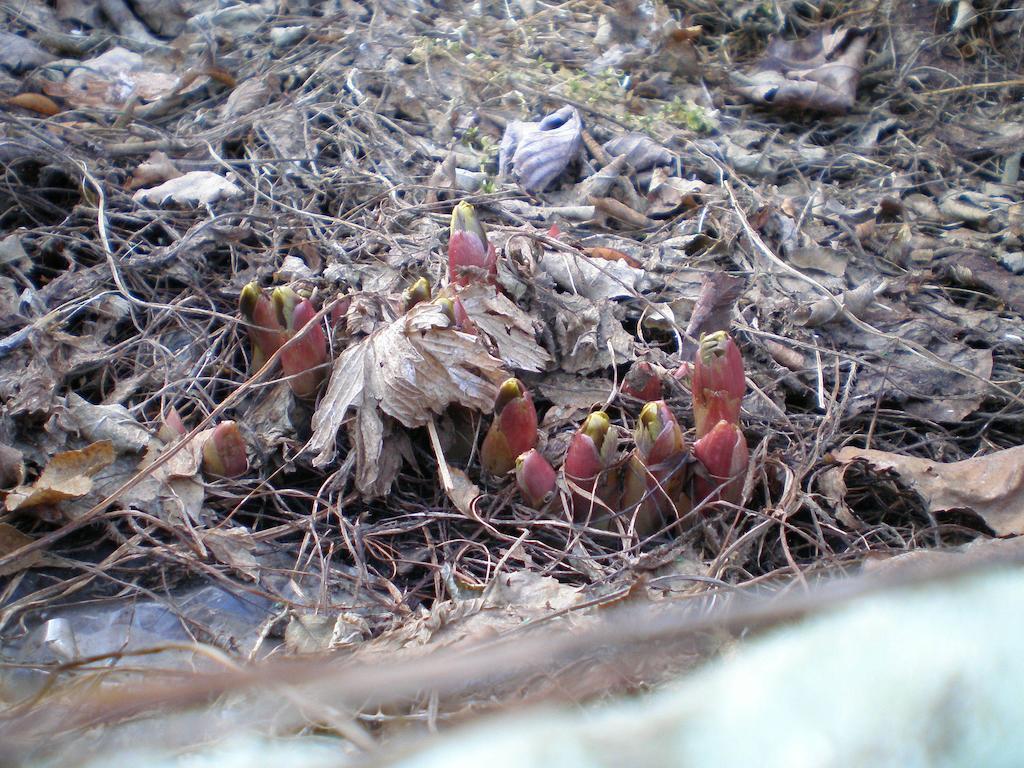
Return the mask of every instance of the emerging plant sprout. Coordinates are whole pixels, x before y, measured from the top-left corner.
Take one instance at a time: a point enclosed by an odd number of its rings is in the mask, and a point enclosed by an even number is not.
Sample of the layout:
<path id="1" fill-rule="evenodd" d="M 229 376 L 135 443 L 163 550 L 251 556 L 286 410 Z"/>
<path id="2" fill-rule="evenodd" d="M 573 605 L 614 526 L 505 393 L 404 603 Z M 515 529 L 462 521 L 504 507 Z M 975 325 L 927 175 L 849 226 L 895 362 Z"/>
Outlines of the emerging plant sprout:
<path id="1" fill-rule="evenodd" d="M 497 281 L 497 256 L 494 246 L 488 242 L 485 232 L 477 217 L 472 205 L 464 201 L 456 205 L 451 217 L 450 236 L 448 247 L 448 270 L 450 284 L 467 286 L 475 282 L 488 283 L 494 285 Z"/>
<path id="2" fill-rule="evenodd" d="M 637 529 L 643 533 L 652 533 L 658 529 L 662 520 L 675 520 L 690 509 L 689 499 L 684 492 L 684 466 L 687 452 L 683 432 L 674 415 L 663 400 L 647 403 L 642 409 L 635 433 L 635 448 L 626 467 L 621 504 L 623 511 L 638 505 Z"/>
<path id="3" fill-rule="evenodd" d="M 308 299 L 303 298 L 288 287 L 275 288 L 272 297 L 272 303 L 287 339 L 295 339 L 281 353 L 282 368 L 293 393 L 300 398 L 308 398 L 314 396 L 326 375 L 326 365 L 329 359 L 326 336 L 320 323 L 312 321 L 316 314 L 316 310 Z"/>
<path id="4" fill-rule="evenodd" d="M 517 378 L 509 378 L 501 386 L 495 403 L 494 419 L 481 447 L 481 460 L 486 471 L 494 475 L 504 475 L 515 467 L 516 457 L 536 446 L 538 438 L 537 429 L 537 414 L 530 394 Z"/>
<path id="5" fill-rule="evenodd" d="M 570 441 L 563 469 L 566 479 L 592 496 L 602 496 L 599 481 L 603 472 L 609 467 L 615 456 L 617 445 L 617 437 L 612 429 L 608 415 L 603 411 L 594 411 L 587 417 Z M 593 504 L 592 499 L 574 490 L 573 495 L 574 516 L 578 519 L 586 517 Z"/>
<path id="6" fill-rule="evenodd" d="M 535 449 L 531 449 L 517 457 L 515 464 L 515 474 L 517 485 L 524 499 L 528 504 L 536 509 L 540 509 L 550 501 L 556 491 L 556 473 L 546 458 Z"/>
<path id="7" fill-rule="evenodd" d="M 403 310 L 407 311 L 419 303 L 429 301 L 431 297 L 431 286 L 429 280 L 425 277 L 421 277 L 409 286 L 403 293 Z"/>
<path id="8" fill-rule="evenodd" d="M 746 388 L 743 361 L 739 349 L 725 331 L 719 331 L 702 336 L 695 357 L 692 378 L 692 392 L 695 424 L 698 438 L 708 434 L 721 419 L 733 424 L 738 424 L 742 400 Z"/>
<path id="9" fill-rule="evenodd" d="M 235 421 L 224 421 L 217 425 L 202 447 L 202 466 L 205 471 L 214 476 L 229 478 L 241 476 L 249 469 L 245 442 Z"/>
<path id="10" fill-rule="evenodd" d="M 266 294 L 256 283 L 249 283 L 242 290 L 239 303 L 241 313 L 248 325 L 247 329 L 252 349 L 252 370 L 259 370 L 272 355 L 283 345 L 287 338 L 282 325 L 279 321 L 270 298 Z"/>
<path id="11" fill-rule="evenodd" d="M 698 475 L 695 481 L 695 490 L 699 497 L 717 499 L 731 503 L 738 503 L 741 499 L 745 474 L 749 463 L 749 454 L 747 444 L 742 432 L 737 425 L 721 419 L 710 432 L 695 442 L 692 452 L 706 470 L 708 477 Z"/>

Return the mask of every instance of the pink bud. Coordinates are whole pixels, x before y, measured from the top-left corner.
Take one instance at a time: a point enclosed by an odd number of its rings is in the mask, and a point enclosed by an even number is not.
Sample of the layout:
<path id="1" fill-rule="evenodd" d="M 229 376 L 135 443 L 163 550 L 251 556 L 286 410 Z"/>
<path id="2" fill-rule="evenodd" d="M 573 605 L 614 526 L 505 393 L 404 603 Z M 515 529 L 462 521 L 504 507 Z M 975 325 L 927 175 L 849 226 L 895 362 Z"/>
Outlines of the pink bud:
<path id="1" fill-rule="evenodd" d="M 721 419 L 708 434 L 697 440 L 693 447 L 693 452 L 706 471 L 707 477 L 698 476 L 695 485 L 696 494 L 701 498 L 719 498 L 715 493 L 717 488 L 726 483 L 719 493 L 721 499 L 730 503 L 738 503 L 741 497 L 745 475 L 749 462 L 749 454 L 745 437 L 737 425 Z"/>
<path id="2" fill-rule="evenodd" d="M 452 299 L 447 297 L 441 297 L 434 301 L 442 309 L 454 328 L 468 334 L 476 334 L 478 329 L 466 312 L 464 306 L 459 298 Z"/>
<path id="3" fill-rule="evenodd" d="M 530 394 L 518 379 L 510 378 L 501 385 L 495 404 L 495 417 L 481 447 L 481 459 L 485 470 L 494 475 L 502 475 L 514 468 L 516 457 L 537 445 L 537 416 Z"/>
<path id="4" fill-rule="evenodd" d="M 524 499 L 530 506 L 539 509 L 545 505 L 555 493 L 556 483 L 556 473 L 546 458 L 535 449 L 531 449 L 517 457 L 515 464 L 515 473 L 517 484 Z"/>
<path id="5" fill-rule="evenodd" d="M 165 413 L 163 417 L 163 422 L 158 431 L 158 437 L 166 443 L 170 443 L 180 437 L 185 435 L 187 431 L 178 411 L 172 406 L 170 410 Z"/>
<path id="6" fill-rule="evenodd" d="M 692 379 L 692 388 L 694 415 L 698 438 L 703 437 L 721 420 L 738 425 L 742 400 L 746 389 L 743 361 L 740 351 L 731 338 L 723 330 L 701 337 L 699 347 L 695 356 Z"/>
<path id="7" fill-rule="evenodd" d="M 604 411 L 595 411 L 589 415 L 571 439 L 563 467 L 563 472 L 568 480 L 590 493 L 600 495 L 608 489 L 600 487 L 600 476 L 610 466 L 615 456 L 618 441 L 612 431 L 609 418 Z M 573 496 L 573 506 L 576 517 L 585 517 L 593 505 L 590 499 L 574 491 Z"/>
<path id="8" fill-rule="evenodd" d="M 674 415 L 663 400 L 646 403 L 642 410 L 635 434 L 636 447 L 626 468 L 623 480 L 622 509 L 628 509 L 640 503 L 637 525 L 643 534 L 659 529 L 662 518 L 674 520 L 690 509 L 690 502 L 684 491 L 684 466 L 686 458 L 686 446 L 683 433 Z"/>
<path id="9" fill-rule="evenodd" d="M 496 284 L 497 278 L 497 256 L 493 245 L 488 242 L 484 229 L 477 219 L 473 206 L 463 200 L 454 208 L 451 219 L 448 252 L 449 281 L 453 284 L 464 286 L 477 282 Z"/>
<path id="10" fill-rule="evenodd" d="M 237 425 L 233 420 L 219 423 L 204 445 L 202 450 L 204 470 L 211 475 L 230 478 L 242 475 L 248 470 L 248 463 L 245 442 Z"/>
<path id="11" fill-rule="evenodd" d="M 247 329 L 252 347 L 252 368 L 257 371 L 281 347 L 286 339 L 282 323 L 279 321 L 272 303 L 263 290 L 255 283 L 249 283 L 243 289 L 240 296 L 240 310 L 248 325 Z"/>
<path id="12" fill-rule="evenodd" d="M 276 288 L 272 297 L 275 309 L 284 322 L 286 335 L 290 339 L 297 337 L 281 353 L 282 369 L 294 394 L 302 399 L 314 396 L 326 375 L 326 365 L 329 359 L 326 336 L 320 323 L 311 322 L 317 313 L 311 302 L 301 297 L 289 288 Z"/>

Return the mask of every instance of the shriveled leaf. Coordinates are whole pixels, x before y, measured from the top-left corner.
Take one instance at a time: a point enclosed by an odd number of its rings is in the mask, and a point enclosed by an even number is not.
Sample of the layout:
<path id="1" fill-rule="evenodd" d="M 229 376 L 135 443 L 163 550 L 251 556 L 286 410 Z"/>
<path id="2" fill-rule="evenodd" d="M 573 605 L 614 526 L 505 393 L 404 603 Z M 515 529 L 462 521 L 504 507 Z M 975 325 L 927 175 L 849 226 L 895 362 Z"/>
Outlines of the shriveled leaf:
<path id="1" fill-rule="evenodd" d="M 168 203 L 179 205 L 196 207 L 213 203 L 223 199 L 228 199 L 241 195 L 243 191 L 232 182 L 216 173 L 208 171 L 194 171 L 167 181 L 157 186 L 137 191 L 133 196 L 134 201 L 148 205 L 162 206 Z"/>
<path id="2" fill-rule="evenodd" d="M 532 192 L 543 192 L 578 154 L 582 140 L 582 123 L 578 112 L 574 107 L 566 105 L 538 122 L 514 121 L 508 124 L 501 142 L 499 156 L 499 168 L 502 174 L 512 174 L 525 190 Z"/>
<path id="3" fill-rule="evenodd" d="M 690 358 L 696 349 L 696 342 L 703 333 L 710 333 L 721 330 L 729 330 L 731 323 L 731 316 L 734 305 L 743 291 L 744 281 L 721 272 L 712 272 L 706 274 L 702 282 L 698 298 L 686 328 L 686 337 L 681 354 L 685 358 Z"/>
<path id="4" fill-rule="evenodd" d="M 8 524 L 0 523 L 0 558 L 5 557 L 31 543 L 33 539 Z M 4 577 L 32 567 L 42 559 L 43 555 L 41 551 L 37 550 L 16 559 L 0 568 L 0 577 Z"/>
<path id="5" fill-rule="evenodd" d="M 698 180 L 687 180 L 674 176 L 669 176 L 664 169 L 656 169 L 653 174 L 647 198 L 648 204 L 647 215 L 654 218 L 669 216 L 682 208 L 691 208 L 699 206 L 704 192 L 708 185 Z"/>
<path id="6" fill-rule="evenodd" d="M 675 161 L 675 155 L 669 150 L 656 142 L 644 133 L 629 133 L 610 140 L 603 146 L 610 156 L 626 156 L 626 162 L 636 171 L 643 171 L 659 166 L 671 166 Z"/>
<path id="7" fill-rule="evenodd" d="M 777 38 L 769 46 L 756 71 L 749 76 L 734 75 L 738 91 L 752 101 L 777 107 L 816 110 L 829 113 L 844 114 L 854 105 L 868 37 L 861 30 L 839 29 L 833 32 L 821 29 L 805 40 L 793 42 Z"/>
<path id="8" fill-rule="evenodd" d="M 136 97 L 144 101 L 150 101 L 173 92 L 179 86 L 180 80 L 176 75 L 154 68 L 139 55 L 124 48 L 115 46 L 95 58 L 82 62 L 82 66 L 73 70 L 63 82 L 47 82 L 43 89 L 48 95 L 61 97 L 74 106 L 92 108 L 120 108 L 131 98 Z"/>
<path id="9" fill-rule="evenodd" d="M 540 372 L 544 370 L 550 362 L 550 354 L 536 342 L 536 336 L 540 323 L 523 311 L 513 302 L 493 287 L 484 285 L 473 285 L 459 293 L 459 298 L 467 314 L 479 330 L 483 332 L 495 344 L 499 356 L 508 367 L 526 371 Z"/>
<path id="10" fill-rule="evenodd" d="M 3 102 L 10 107 L 16 107 L 38 113 L 42 115 L 51 116 L 57 115 L 62 111 L 59 105 L 52 99 L 42 94 L 31 92 L 23 92 L 7 99 Z"/>
<path id="11" fill-rule="evenodd" d="M 312 418 L 313 433 L 308 450 L 315 454 L 314 465 L 321 466 L 331 461 L 335 453 L 336 436 L 350 408 L 360 409 L 359 418 L 356 422 L 357 474 L 362 477 L 361 485 L 368 488 L 376 479 L 384 445 L 384 425 L 380 414 L 386 414 L 408 428 L 421 427 L 454 402 L 484 412 L 491 410 L 499 385 L 508 375 L 501 361 L 488 353 L 479 337 L 455 330 L 441 307 L 433 303 L 417 305 L 401 317 L 345 350 L 335 363 L 328 387 Z"/>
<path id="12" fill-rule="evenodd" d="M 266 105 L 275 91 L 280 90 L 275 76 L 250 77 L 240 83 L 232 90 L 221 109 L 223 117 L 227 120 L 235 120 L 256 110 Z"/>
<path id="13" fill-rule="evenodd" d="M 475 517 L 472 506 L 475 499 L 481 495 L 480 488 L 472 482 L 463 470 L 449 466 L 448 470 L 453 482 L 453 488 L 448 494 L 451 501 L 462 514 L 471 519 Z"/>
<path id="14" fill-rule="evenodd" d="M 952 463 L 944 463 L 882 451 L 847 447 L 834 454 L 836 461 L 845 464 L 862 459 L 877 470 L 896 472 L 907 486 L 918 494 L 933 513 L 960 510 L 967 510 L 976 514 L 999 536 L 1024 535 L 1024 445 L 986 455 Z"/>
<path id="15" fill-rule="evenodd" d="M 459 599 L 434 603 L 429 615 L 403 623 L 366 644 L 361 650 L 364 658 L 402 648 L 428 647 L 434 650 L 501 635 L 531 622 L 565 611 L 580 602 L 579 590 L 547 576 L 542 576 L 529 571 L 496 574 L 495 580 L 482 599 Z M 593 613 L 572 612 L 573 627 L 597 620 Z"/>
<path id="16" fill-rule="evenodd" d="M 545 414 L 542 426 L 549 427 L 580 420 L 596 408 L 600 407 L 609 397 L 614 388 L 613 380 L 604 378 L 582 378 L 575 374 L 555 373 L 545 377 L 537 388 L 539 395 L 551 403 Z"/>
<path id="17" fill-rule="evenodd" d="M 65 401 L 65 408 L 58 417 L 61 426 L 70 431 L 78 433 L 87 440 L 94 442 L 104 440 L 110 441 L 116 453 L 141 452 L 148 447 L 153 439 L 151 432 L 137 421 L 123 405 L 98 405 L 91 403 L 75 393 L 69 393 Z"/>
<path id="18" fill-rule="evenodd" d="M 207 546 L 218 561 L 247 576 L 254 581 L 258 580 L 260 572 L 259 563 L 253 552 L 257 545 L 251 533 L 241 525 L 227 528 L 214 528 L 203 531 L 200 537 L 203 544 Z"/>
<path id="19" fill-rule="evenodd" d="M 305 613 L 293 615 L 290 619 L 284 634 L 285 647 L 291 652 L 298 654 L 310 654 L 323 653 L 360 642 L 370 631 L 365 619 L 349 611 L 336 615 Z"/>
<path id="20" fill-rule="evenodd" d="M 631 266 L 626 260 L 610 261 L 604 258 L 593 258 L 579 253 L 559 251 L 546 251 L 541 265 L 543 269 L 560 287 L 569 292 L 578 294 L 592 300 L 603 300 L 634 296 L 645 274 L 644 270 Z"/>
<path id="21" fill-rule="evenodd" d="M 193 523 L 199 521 L 205 496 L 204 486 L 198 478 L 202 457 L 202 447 L 214 430 L 210 429 L 199 432 L 194 438 L 178 448 L 170 460 L 153 470 L 145 479 L 123 494 L 119 500 L 127 506 L 147 511 L 169 522 L 184 521 Z M 164 447 L 159 445 L 151 447 L 138 466 L 138 471 L 144 470 L 162 454 Z"/>
<path id="22" fill-rule="evenodd" d="M 181 172 L 168 157 L 164 152 L 154 151 L 147 160 L 140 164 L 135 170 L 128 186 L 129 189 L 136 189 L 161 183 L 182 176 Z"/>
<path id="23" fill-rule="evenodd" d="M 624 330 L 620 321 L 615 315 L 614 304 L 607 301 L 596 303 L 582 296 L 559 295 L 552 326 L 561 356 L 561 368 L 568 373 L 587 373 L 627 362 L 635 358 L 632 336 Z"/>
<path id="24" fill-rule="evenodd" d="M 331 649 L 331 639 L 333 635 L 335 621 L 334 617 L 324 614 L 299 614 L 291 617 L 285 629 L 284 640 L 286 648 L 293 653 L 300 654 L 314 654 L 325 653 Z"/>
<path id="25" fill-rule="evenodd" d="M 83 449 L 58 453 L 49 462 L 38 479 L 30 486 L 20 486 L 9 492 L 5 504 L 9 511 L 23 510 L 45 504 L 56 504 L 62 501 L 80 498 L 93 489 L 93 478 L 100 470 L 114 462 L 116 455 L 112 444 L 108 439 L 91 444 Z"/>
<path id="26" fill-rule="evenodd" d="M 0 67 L 5 68 L 13 74 L 19 74 L 43 65 L 53 60 L 53 56 L 32 41 L 24 37 L 6 32 L 0 31 Z"/>
<path id="27" fill-rule="evenodd" d="M 840 325 L 831 332 L 834 342 L 851 354 L 866 348 L 875 363 L 861 372 L 854 386 L 854 394 L 847 406 L 851 413 L 873 407 L 880 397 L 903 403 L 906 411 L 920 417 L 938 421 L 958 422 L 977 409 L 988 392 L 993 368 L 993 353 L 991 349 L 976 349 L 961 341 L 950 338 L 950 330 L 937 318 L 927 320 L 919 318 L 889 325 L 875 321 L 876 326 L 896 337 L 916 342 L 950 365 L 923 358 L 911 349 L 887 339 L 865 335 L 847 324 Z M 963 374 L 953 366 L 973 372 L 974 376 Z"/>

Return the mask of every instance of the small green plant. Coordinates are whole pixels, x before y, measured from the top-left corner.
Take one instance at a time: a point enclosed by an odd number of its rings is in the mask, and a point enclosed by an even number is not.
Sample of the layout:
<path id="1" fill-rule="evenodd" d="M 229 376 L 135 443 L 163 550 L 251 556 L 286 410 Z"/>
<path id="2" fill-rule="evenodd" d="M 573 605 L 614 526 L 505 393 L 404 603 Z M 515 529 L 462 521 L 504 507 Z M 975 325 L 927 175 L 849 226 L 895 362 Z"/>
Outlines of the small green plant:
<path id="1" fill-rule="evenodd" d="M 676 97 L 661 108 L 657 114 L 660 119 L 686 128 L 697 133 L 710 133 L 717 129 L 719 124 L 717 119 L 712 112 L 690 101 L 684 101 Z"/>
<path id="2" fill-rule="evenodd" d="M 623 99 L 625 91 L 622 85 L 622 73 L 609 67 L 596 77 L 584 71 L 577 71 L 568 76 L 564 82 L 567 95 L 575 100 L 585 102 L 589 104 L 604 103 Z"/>

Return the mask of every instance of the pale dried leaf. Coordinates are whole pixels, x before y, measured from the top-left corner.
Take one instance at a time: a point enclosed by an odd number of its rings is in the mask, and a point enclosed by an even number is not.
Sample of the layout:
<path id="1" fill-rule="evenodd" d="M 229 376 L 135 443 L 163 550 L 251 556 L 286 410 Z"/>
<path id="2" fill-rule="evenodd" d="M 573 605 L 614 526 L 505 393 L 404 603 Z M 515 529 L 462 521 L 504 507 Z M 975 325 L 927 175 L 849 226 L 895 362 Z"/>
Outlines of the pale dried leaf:
<path id="1" fill-rule="evenodd" d="M 59 422 L 64 429 L 78 434 L 90 442 L 105 440 L 110 441 L 116 453 L 141 452 L 151 445 L 154 439 L 150 431 L 141 425 L 123 405 L 96 405 L 72 392 L 67 397 L 65 403 L 66 407 L 59 416 Z"/>
<path id="2" fill-rule="evenodd" d="M 578 111 L 573 107 L 567 105 L 537 122 L 512 121 L 507 126 L 501 143 L 499 155 L 499 169 L 503 175 L 512 173 L 525 190 L 532 192 L 542 192 L 566 167 L 578 154 L 582 140 L 582 124 Z"/>
<path id="3" fill-rule="evenodd" d="M 293 615 L 290 619 L 284 634 L 285 645 L 290 652 L 298 654 L 310 654 L 323 653 L 359 643 L 369 632 L 369 626 L 364 618 L 352 612 L 343 612 L 336 615 L 306 613 Z"/>
<path id="4" fill-rule="evenodd" d="M 562 373 L 555 373 L 545 377 L 537 387 L 537 391 L 543 398 L 551 403 L 544 416 L 542 426 L 550 427 L 582 419 L 587 414 L 608 400 L 614 388 L 612 380 L 604 378 L 582 378 L 578 375 Z"/>
<path id="5" fill-rule="evenodd" d="M 137 166 L 128 185 L 128 189 L 136 189 L 164 182 L 182 175 L 181 171 L 173 163 L 166 154 L 160 151 L 154 151 L 147 160 Z"/>
<path id="6" fill-rule="evenodd" d="M 35 43 L 27 38 L 0 30 L 0 67 L 8 70 L 13 74 L 19 74 L 43 65 L 53 60 L 54 57 Z"/>
<path id="7" fill-rule="evenodd" d="M 835 460 L 843 464 L 862 459 L 878 470 L 896 472 L 905 484 L 921 497 L 932 513 L 966 509 L 975 513 L 999 536 L 1024 534 L 1024 445 L 982 456 L 952 463 L 944 463 L 882 451 L 847 447 L 835 453 Z"/>
<path id="8" fill-rule="evenodd" d="M 449 326 L 449 320 L 440 306 L 431 303 L 418 305 L 401 317 L 345 350 L 335 363 L 327 390 L 312 418 L 313 434 L 308 447 L 318 467 L 328 463 L 334 457 L 336 436 L 350 408 L 359 408 L 357 439 L 357 475 L 363 488 L 374 484 L 379 473 L 376 466 L 381 459 L 385 429 L 378 410 L 409 428 L 420 427 L 453 403 L 486 412 L 492 408 L 499 384 L 508 375 L 501 361 L 487 352 L 478 336 L 461 332 Z M 388 454 L 393 461 L 395 452 L 390 450 Z"/>
<path id="9" fill-rule="evenodd" d="M 588 373 L 634 360 L 633 337 L 623 329 L 622 325 L 615 315 L 613 303 L 606 301 L 598 304 L 582 296 L 559 295 L 552 324 L 555 337 L 561 356 L 561 368 L 568 373 Z"/>
<path id="10" fill-rule="evenodd" d="M 112 444 L 108 439 L 91 444 L 83 449 L 58 453 L 51 459 L 37 480 L 31 486 L 20 486 L 10 491 L 5 502 L 8 511 L 23 510 L 45 504 L 50 505 L 84 496 L 93 489 L 93 475 L 114 462 L 116 455 Z"/>
<path id="11" fill-rule="evenodd" d="M 526 571 L 507 574 L 499 574 L 484 598 L 445 601 L 435 604 L 428 615 L 413 621 L 407 621 L 363 646 L 360 652 L 371 656 L 401 648 L 408 650 L 418 649 L 423 652 L 461 645 L 502 635 L 555 614 L 564 614 L 558 620 L 572 626 L 595 620 L 593 614 L 569 610 L 579 602 L 579 590 L 549 577 Z"/>
<path id="12" fill-rule="evenodd" d="M 247 529 L 241 526 L 235 526 L 228 528 L 213 528 L 202 532 L 200 536 L 202 543 L 208 547 L 218 561 L 247 576 L 254 581 L 258 580 L 260 573 L 259 562 L 253 553 L 256 548 L 256 543 L 251 534 Z"/>
<path id="13" fill-rule="evenodd" d="M 115 46 L 95 58 L 82 62 L 82 66 L 73 70 L 63 82 L 53 82 L 44 84 L 44 90 L 48 95 L 61 97 L 76 107 L 109 108 L 120 108 L 132 98 L 151 101 L 174 92 L 180 84 L 180 80 L 176 75 L 153 68 L 140 55 L 120 47 Z"/>
<path id="14" fill-rule="evenodd" d="M 671 166 L 675 161 L 675 155 L 666 148 L 656 142 L 644 133 L 629 133 L 616 137 L 604 144 L 604 149 L 612 156 L 625 156 L 628 164 L 636 171 L 643 171 L 659 166 Z"/>
<path id="15" fill-rule="evenodd" d="M 156 206 L 163 206 L 169 202 L 178 205 L 197 207 L 201 205 L 208 205 L 223 199 L 228 199 L 242 195 L 242 190 L 232 182 L 216 173 L 208 171 L 194 171 L 164 182 L 157 186 L 137 191 L 133 196 L 133 200 L 139 203 Z"/>
<path id="16" fill-rule="evenodd" d="M 688 180 L 673 176 L 668 176 L 664 169 L 656 169 L 653 174 L 647 197 L 648 207 L 646 214 L 653 218 L 666 217 L 684 207 L 693 208 L 700 205 L 708 185 L 698 180 Z"/>
<path id="17" fill-rule="evenodd" d="M 220 110 L 226 120 L 235 120 L 240 117 L 248 114 L 266 105 L 277 88 L 276 77 L 269 76 L 251 77 L 238 84 L 231 92 Z"/>
<path id="18" fill-rule="evenodd" d="M 287 649 L 291 652 L 297 654 L 316 654 L 325 653 L 331 649 L 330 641 L 334 630 L 335 619 L 325 614 L 299 614 L 291 616 L 285 629 L 284 642 Z"/>
<path id="19" fill-rule="evenodd" d="M 794 42 L 776 38 L 769 46 L 756 72 L 747 77 L 734 72 L 738 91 L 752 101 L 781 108 L 807 109 L 838 114 L 847 113 L 854 104 L 864 56 L 867 46 L 867 35 L 860 30 L 840 29 L 833 32 L 821 29 L 806 39 Z"/>
<path id="20" fill-rule="evenodd" d="M 453 482 L 453 487 L 448 496 L 459 512 L 471 519 L 477 519 L 473 509 L 473 503 L 481 494 L 480 488 L 470 480 L 464 471 L 458 468 L 449 466 L 448 471 Z"/>
<path id="21" fill-rule="evenodd" d="M 526 371 L 539 372 L 545 370 L 551 360 L 547 351 L 536 342 L 536 333 L 541 324 L 523 311 L 513 302 L 492 287 L 474 285 L 460 292 L 459 298 L 466 312 L 478 329 L 487 335 L 497 348 L 498 355 L 508 367 Z"/>
<path id="22" fill-rule="evenodd" d="M 0 488 L 7 488 L 23 484 L 25 477 L 25 467 L 23 455 L 21 451 L 4 443 L 0 443 Z"/>
<path id="23" fill-rule="evenodd" d="M 577 252 L 546 251 L 540 263 L 544 271 L 563 289 L 595 301 L 634 296 L 646 271 L 631 266 L 623 260 L 617 261 L 589 257 Z"/>

